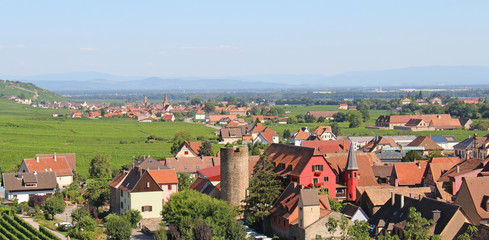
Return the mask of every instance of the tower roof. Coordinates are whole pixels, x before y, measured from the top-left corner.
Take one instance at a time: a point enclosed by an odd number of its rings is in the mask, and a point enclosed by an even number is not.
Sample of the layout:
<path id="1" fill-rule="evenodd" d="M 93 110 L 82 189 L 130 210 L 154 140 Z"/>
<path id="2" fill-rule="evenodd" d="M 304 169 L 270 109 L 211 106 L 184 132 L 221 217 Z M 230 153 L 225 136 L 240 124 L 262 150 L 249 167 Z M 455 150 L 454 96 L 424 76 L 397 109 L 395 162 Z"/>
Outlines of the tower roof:
<path id="1" fill-rule="evenodd" d="M 169 105 L 168 98 L 167 100 L 167 95 L 165 92 L 165 96 L 163 104 L 166 106 L 167 105 Z"/>
<path id="2" fill-rule="evenodd" d="M 353 146 L 351 142 L 350 143 L 350 147 L 347 161 L 346 170 L 358 170 L 358 166 L 355 154 L 352 146 Z"/>

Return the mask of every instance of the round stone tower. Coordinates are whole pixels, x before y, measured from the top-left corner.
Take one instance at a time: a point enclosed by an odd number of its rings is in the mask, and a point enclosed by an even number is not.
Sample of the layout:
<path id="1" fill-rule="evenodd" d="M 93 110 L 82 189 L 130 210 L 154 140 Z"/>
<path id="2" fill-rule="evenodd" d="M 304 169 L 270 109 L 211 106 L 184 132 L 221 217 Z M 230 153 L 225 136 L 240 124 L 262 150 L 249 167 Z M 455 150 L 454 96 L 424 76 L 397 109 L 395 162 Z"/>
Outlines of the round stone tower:
<path id="1" fill-rule="evenodd" d="M 232 206 L 244 204 L 241 201 L 245 199 L 248 186 L 249 188 L 249 176 L 248 153 L 248 148 L 245 146 L 241 146 L 235 149 L 231 147 L 230 148 L 224 147 L 220 148 L 221 164 L 221 199 L 227 201 Z"/>

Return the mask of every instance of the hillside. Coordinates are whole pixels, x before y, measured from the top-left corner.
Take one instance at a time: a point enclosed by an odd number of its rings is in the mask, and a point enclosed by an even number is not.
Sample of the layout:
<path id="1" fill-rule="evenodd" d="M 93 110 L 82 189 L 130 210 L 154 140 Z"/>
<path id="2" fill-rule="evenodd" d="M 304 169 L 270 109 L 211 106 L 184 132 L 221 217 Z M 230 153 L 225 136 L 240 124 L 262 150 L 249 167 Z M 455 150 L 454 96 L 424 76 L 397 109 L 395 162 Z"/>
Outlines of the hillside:
<path id="1" fill-rule="evenodd" d="M 13 96 L 25 96 L 25 98 L 30 99 L 34 101 L 61 101 L 59 100 L 67 101 L 67 99 L 58 94 L 52 92 L 45 89 L 39 87 L 31 83 L 26 83 L 18 81 L 0 80 L 0 96 L 6 96 L 4 97 Z"/>

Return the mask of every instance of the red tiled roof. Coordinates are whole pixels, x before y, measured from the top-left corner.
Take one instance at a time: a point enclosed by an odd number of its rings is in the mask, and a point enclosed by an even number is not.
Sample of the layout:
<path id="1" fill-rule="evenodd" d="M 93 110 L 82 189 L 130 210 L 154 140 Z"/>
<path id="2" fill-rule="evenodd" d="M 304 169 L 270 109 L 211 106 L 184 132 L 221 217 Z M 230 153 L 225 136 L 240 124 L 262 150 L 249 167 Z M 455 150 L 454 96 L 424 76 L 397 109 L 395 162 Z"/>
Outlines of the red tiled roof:
<path id="1" fill-rule="evenodd" d="M 308 132 L 306 132 L 301 129 L 299 129 L 299 130 L 293 137 L 293 139 L 298 139 L 296 140 L 303 139 L 307 139 L 309 137 L 310 133 Z"/>
<path id="2" fill-rule="evenodd" d="M 284 164 L 285 168 L 280 170 L 276 168 L 278 174 L 284 176 L 288 174 L 296 168 L 298 164 L 305 166 L 309 161 L 314 154 L 314 149 L 312 148 L 303 147 L 291 145 L 277 144 L 271 144 L 264 152 L 269 156 L 270 160 L 274 163 L 275 167 L 279 167 L 279 164 Z"/>
<path id="3" fill-rule="evenodd" d="M 313 132 L 314 134 L 319 136 L 320 135 L 324 132 L 332 132 L 331 126 L 319 126 L 317 127 L 313 130 Z"/>
<path id="4" fill-rule="evenodd" d="M 72 170 L 76 170 L 76 154 L 74 153 L 55 153 L 57 157 L 58 156 L 64 156 L 68 162 L 69 165 Z M 52 157 L 55 155 L 53 154 L 36 154 L 36 157 Z"/>
<path id="5" fill-rule="evenodd" d="M 421 184 L 422 180 L 426 167 L 426 163 L 396 163 L 394 166 L 394 170 L 396 174 L 399 184 L 404 186 L 415 185 Z"/>
<path id="6" fill-rule="evenodd" d="M 264 125 L 260 123 L 256 123 L 252 128 L 250 132 L 253 133 L 259 133 L 265 130 L 265 126 Z"/>
<path id="7" fill-rule="evenodd" d="M 217 122 L 224 118 L 229 118 L 231 120 L 236 120 L 237 118 L 237 116 L 235 115 L 208 115 L 208 118 L 210 122 Z"/>
<path id="8" fill-rule="evenodd" d="M 64 176 L 73 176 L 72 170 L 69 165 L 67 159 L 63 156 L 56 156 L 56 161 L 54 157 L 38 157 L 39 161 L 36 161 L 36 158 L 28 159 L 23 159 L 26 165 L 29 172 L 52 172 L 50 171 L 56 172 L 57 177 Z"/>
<path id="9" fill-rule="evenodd" d="M 329 153 L 341 153 L 349 151 L 350 145 L 350 141 L 342 140 L 330 140 L 326 141 L 303 141 L 301 146 L 313 148 L 315 149 L 315 155 L 325 155 Z"/>
<path id="10" fill-rule="evenodd" d="M 264 139 L 269 143 L 273 143 L 273 137 L 275 136 L 279 136 L 275 131 L 270 128 L 266 127 L 264 131 L 260 132 L 259 135 L 261 135 L 263 138 Z"/>
<path id="11" fill-rule="evenodd" d="M 153 179 L 154 179 L 156 183 L 161 184 L 178 183 L 178 178 L 175 170 L 171 169 L 165 169 L 163 170 L 149 170 L 148 172 Z"/>
<path id="12" fill-rule="evenodd" d="M 308 112 L 308 113 L 313 116 L 317 119 L 321 117 L 328 119 L 326 118 L 332 118 L 335 113 L 338 113 L 338 111 L 312 111 Z"/>
<path id="13" fill-rule="evenodd" d="M 203 175 L 208 179 L 211 181 L 220 181 L 220 165 L 216 166 L 215 166 L 207 168 L 197 170 L 197 172 Z"/>
<path id="14" fill-rule="evenodd" d="M 122 183 L 129 172 L 127 171 L 122 170 L 109 182 L 109 186 L 116 188 L 118 188 L 120 185 Z"/>
<path id="15" fill-rule="evenodd" d="M 378 185 L 372 167 L 373 164 L 382 165 L 381 161 L 375 153 L 355 153 L 357 161 L 359 172 L 359 186 Z M 347 163 L 348 153 L 331 153 L 326 155 L 326 160 L 331 166 L 336 173 L 340 173 L 344 172 Z"/>
<path id="16" fill-rule="evenodd" d="M 185 145 L 186 143 L 187 145 L 194 153 L 198 155 L 200 151 L 200 149 L 202 145 L 202 143 L 200 142 L 195 142 L 185 141 Z"/>

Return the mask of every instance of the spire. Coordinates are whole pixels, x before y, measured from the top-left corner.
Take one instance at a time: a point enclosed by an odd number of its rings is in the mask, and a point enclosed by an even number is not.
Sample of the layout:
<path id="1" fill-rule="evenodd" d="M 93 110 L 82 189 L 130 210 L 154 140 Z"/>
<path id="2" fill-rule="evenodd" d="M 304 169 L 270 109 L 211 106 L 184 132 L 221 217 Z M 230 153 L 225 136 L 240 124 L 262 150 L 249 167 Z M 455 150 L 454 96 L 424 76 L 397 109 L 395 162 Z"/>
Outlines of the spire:
<path id="1" fill-rule="evenodd" d="M 167 96 L 166 92 L 165 94 L 164 103 L 163 101 L 164 106 L 169 105 L 167 97 Z"/>
<path id="2" fill-rule="evenodd" d="M 353 149 L 354 149 L 353 143 L 350 140 L 350 148 L 349 152 L 346 166 L 346 170 L 358 170 L 358 167 L 356 157 Z"/>

